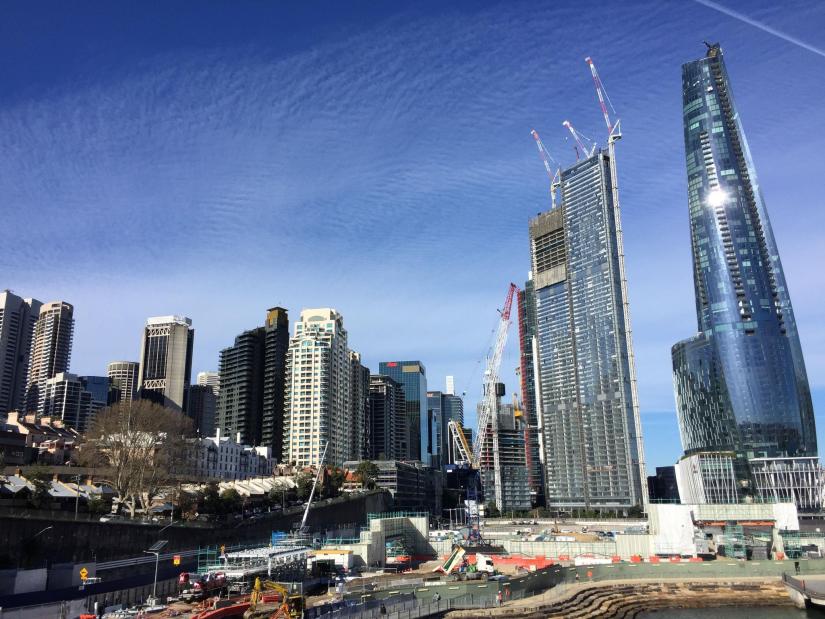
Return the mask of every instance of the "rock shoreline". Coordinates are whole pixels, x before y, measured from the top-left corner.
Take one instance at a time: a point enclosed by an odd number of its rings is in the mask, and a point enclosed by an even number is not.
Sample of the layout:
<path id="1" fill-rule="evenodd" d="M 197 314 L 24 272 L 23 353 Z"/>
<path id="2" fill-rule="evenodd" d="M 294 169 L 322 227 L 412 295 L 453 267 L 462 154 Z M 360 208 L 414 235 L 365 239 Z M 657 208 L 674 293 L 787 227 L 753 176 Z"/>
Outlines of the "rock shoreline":
<path id="1" fill-rule="evenodd" d="M 445 616 L 449 619 L 475 619 L 479 617 L 488 617 L 522 619 L 632 619 L 645 612 L 677 608 L 716 608 L 728 606 L 764 606 L 793 608 L 793 604 L 782 582 L 778 579 L 738 580 L 714 580 L 642 582 L 624 581 L 580 584 L 560 591 L 555 588 L 539 596 L 518 601 L 500 608 L 468 611 L 452 611 Z"/>

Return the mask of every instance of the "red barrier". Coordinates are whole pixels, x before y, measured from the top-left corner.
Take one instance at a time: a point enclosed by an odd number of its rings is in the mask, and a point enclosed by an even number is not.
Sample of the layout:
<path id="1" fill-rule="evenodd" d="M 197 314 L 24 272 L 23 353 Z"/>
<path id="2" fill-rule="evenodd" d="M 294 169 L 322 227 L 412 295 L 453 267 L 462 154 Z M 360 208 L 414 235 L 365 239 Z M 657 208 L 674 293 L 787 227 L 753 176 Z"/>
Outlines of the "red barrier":
<path id="1" fill-rule="evenodd" d="M 633 563 L 640 563 L 643 561 L 641 556 L 639 555 L 633 555 L 630 560 L 632 564 Z"/>
<path id="2" fill-rule="evenodd" d="M 668 560 L 672 563 L 677 563 L 681 562 L 681 557 L 679 556 L 671 556 Z"/>
<path id="3" fill-rule="evenodd" d="M 613 555 L 611 561 L 612 559 L 612 563 L 620 563 L 621 561 L 621 557 L 617 555 Z"/>
<path id="4" fill-rule="evenodd" d="M 649 558 L 649 562 L 653 564 L 659 564 L 660 562 L 660 557 L 656 556 L 650 556 Z"/>

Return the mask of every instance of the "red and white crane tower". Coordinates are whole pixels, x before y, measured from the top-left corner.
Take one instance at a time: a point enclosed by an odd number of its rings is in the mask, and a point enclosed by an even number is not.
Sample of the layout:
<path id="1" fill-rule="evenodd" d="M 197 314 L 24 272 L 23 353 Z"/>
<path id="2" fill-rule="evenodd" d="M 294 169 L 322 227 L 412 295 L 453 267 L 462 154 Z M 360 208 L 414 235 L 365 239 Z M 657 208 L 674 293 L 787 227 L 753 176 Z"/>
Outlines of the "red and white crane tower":
<path id="1" fill-rule="evenodd" d="M 531 134 L 535 141 L 550 181 L 551 209 L 555 208 L 556 204 L 556 197 L 557 191 L 560 185 L 560 179 L 561 167 L 550 154 L 536 130 L 531 130 Z"/>

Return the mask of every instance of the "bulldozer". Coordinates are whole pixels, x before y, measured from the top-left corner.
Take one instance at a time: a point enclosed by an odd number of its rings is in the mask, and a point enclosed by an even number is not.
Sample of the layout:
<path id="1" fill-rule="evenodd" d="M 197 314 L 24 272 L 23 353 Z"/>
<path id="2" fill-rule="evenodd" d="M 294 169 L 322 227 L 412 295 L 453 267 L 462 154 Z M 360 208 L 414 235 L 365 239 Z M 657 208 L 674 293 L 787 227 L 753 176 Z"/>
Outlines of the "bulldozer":
<path id="1" fill-rule="evenodd" d="M 244 619 L 298 619 L 302 617 L 305 605 L 305 599 L 303 595 L 291 592 L 284 586 L 276 582 L 256 578 L 250 597 L 250 608 L 243 614 Z M 275 595 L 267 594 L 272 591 Z"/>

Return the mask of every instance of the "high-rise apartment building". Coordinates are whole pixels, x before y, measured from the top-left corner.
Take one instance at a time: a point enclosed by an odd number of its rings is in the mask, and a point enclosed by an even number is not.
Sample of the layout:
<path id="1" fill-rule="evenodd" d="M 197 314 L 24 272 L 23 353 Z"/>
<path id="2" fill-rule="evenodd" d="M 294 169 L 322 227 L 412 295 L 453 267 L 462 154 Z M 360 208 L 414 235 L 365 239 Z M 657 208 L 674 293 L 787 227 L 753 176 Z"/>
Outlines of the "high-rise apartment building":
<path id="1" fill-rule="evenodd" d="M 445 389 L 444 394 L 455 395 L 455 387 L 454 376 L 448 375 L 445 380 Z"/>
<path id="2" fill-rule="evenodd" d="M 287 311 L 283 308 L 275 307 L 267 310 L 264 326 L 247 331 L 236 337 L 234 345 L 221 351 L 219 378 L 210 373 L 200 373 L 199 378 L 205 385 L 212 384 L 218 397 L 217 406 L 217 425 L 225 435 L 234 436 L 240 433 L 242 442 L 252 445 L 269 447 L 276 460 L 282 459 L 284 404 L 284 389 L 286 358 L 289 341 L 289 327 Z"/>
<path id="3" fill-rule="evenodd" d="M 503 404 L 499 402 L 494 413 L 498 416 L 497 422 L 498 436 L 499 464 L 501 471 L 501 511 L 528 511 L 532 506 L 525 445 L 525 431 L 522 412 L 515 410 L 513 404 Z M 485 490 L 485 500 L 487 504 L 494 503 L 495 476 L 493 450 L 492 431 L 488 430 L 485 436 L 480 464 L 482 483 Z"/>
<path id="4" fill-rule="evenodd" d="M 368 456 L 369 460 L 395 460 L 397 452 L 401 447 L 401 431 L 406 419 L 406 411 L 403 387 L 388 376 L 378 375 L 371 375 L 369 386 L 369 433 Z"/>
<path id="5" fill-rule="evenodd" d="M 138 383 L 140 397 L 152 400 L 162 405 L 179 409 L 185 412 L 188 398 L 188 390 L 190 386 L 194 333 L 191 319 L 179 316 L 160 316 L 147 319 L 142 338 Z"/>
<path id="6" fill-rule="evenodd" d="M 563 509 L 625 510 L 645 501 L 643 453 L 623 261 L 620 217 L 612 145 L 609 151 L 599 150 L 561 173 L 561 206 L 540 214 L 529 223 L 535 300 L 537 352 L 535 410 L 541 415 L 547 504 Z"/>
<path id="7" fill-rule="evenodd" d="M 281 307 L 268 308 L 264 325 L 265 337 L 264 396 L 263 401 L 261 439 L 261 445 L 271 448 L 273 456 L 281 463 L 283 456 L 283 439 L 284 431 L 286 359 L 289 343 L 289 322 L 287 310 Z"/>
<path id="8" fill-rule="evenodd" d="M 335 309 L 327 308 L 302 310 L 287 352 L 285 398 L 284 439 L 284 461 L 300 466 L 319 465 L 325 448 L 328 443 L 325 464 L 341 466 L 350 452 L 352 403 L 351 396 L 352 369 L 343 318 Z"/>
<path id="9" fill-rule="evenodd" d="M 346 460 L 357 460 L 367 458 L 367 439 L 369 431 L 368 421 L 370 386 L 370 372 L 368 368 L 361 364 L 361 354 L 350 350 L 351 375 L 351 411 L 350 442 L 350 455 Z"/>
<path id="10" fill-rule="evenodd" d="M 9 291 L 0 291 L 0 421 L 12 410 L 24 411 L 25 407 L 26 382 L 35 325 L 42 305 L 40 301 L 30 298 L 22 298 Z"/>
<path id="11" fill-rule="evenodd" d="M 61 420 L 66 425 L 83 434 L 90 428 L 96 411 L 102 407 L 93 405 L 91 393 L 85 389 L 83 381 L 76 375 L 66 372 L 61 372 L 46 380 L 40 389 L 41 396 L 37 416 Z"/>
<path id="12" fill-rule="evenodd" d="M 433 433 L 429 423 L 427 412 L 427 383 L 425 366 L 419 361 L 389 361 L 379 363 L 379 374 L 391 377 L 395 381 L 402 385 L 405 394 L 406 418 L 403 430 L 403 440 L 398 459 L 420 460 L 429 466 L 429 455 L 431 447 L 427 441 Z"/>
<path id="13" fill-rule="evenodd" d="M 536 397 L 536 369 L 538 362 L 536 308 L 534 285 L 531 272 L 523 290 L 519 290 L 517 299 L 520 360 L 518 371 L 520 383 L 523 412 L 523 423 L 525 427 L 525 447 L 529 484 L 533 505 L 544 505 L 544 471 L 539 402 Z"/>
<path id="14" fill-rule="evenodd" d="M 683 118 L 688 180 L 688 198 L 698 332 L 672 348 L 675 393 L 681 438 L 685 455 L 677 467 L 682 501 L 739 501 L 758 494 L 795 500 L 800 507 L 818 509 L 810 480 L 819 469 L 813 407 L 795 318 L 778 251 L 730 85 L 720 46 L 709 46 L 706 56 L 682 66 Z M 784 478 L 781 489 L 769 481 Z"/>
<path id="15" fill-rule="evenodd" d="M 133 400 L 137 397 L 139 370 L 140 364 L 134 361 L 113 361 L 108 364 L 107 369 L 107 375 L 111 383 L 112 387 L 116 390 L 115 401 L 120 402 L 129 402 Z"/>
<path id="16" fill-rule="evenodd" d="M 73 313 L 73 306 L 62 301 L 43 304 L 40 309 L 33 336 L 27 376 L 26 399 L 26 411 L 36 411 L 42 408 L 44 395 L 43 391 L 46 381 L 60 373 L 68 371 L 70 362 L 74 324 Z"/>
<path id="17" fill-rule="evenodd" d="M 236 337 L 233 346 L 220 350 L 220 389 L 217 406 L 217 424 L 222 434 L 233 437 L 240 435 L 239 442 L 256 446 L 260 445 L 261 439 L 264 388 L 265 350 L 266 331 L 263 326 L 242 333 Z"/>

